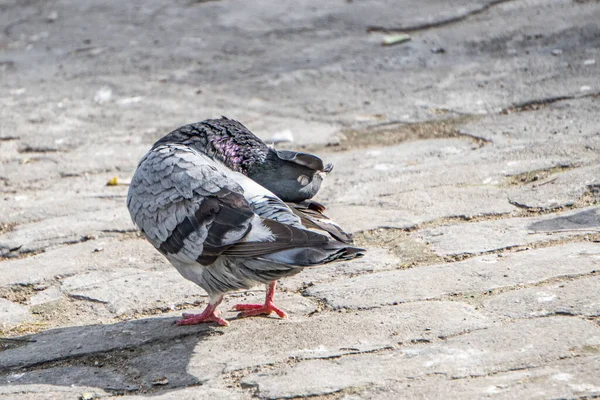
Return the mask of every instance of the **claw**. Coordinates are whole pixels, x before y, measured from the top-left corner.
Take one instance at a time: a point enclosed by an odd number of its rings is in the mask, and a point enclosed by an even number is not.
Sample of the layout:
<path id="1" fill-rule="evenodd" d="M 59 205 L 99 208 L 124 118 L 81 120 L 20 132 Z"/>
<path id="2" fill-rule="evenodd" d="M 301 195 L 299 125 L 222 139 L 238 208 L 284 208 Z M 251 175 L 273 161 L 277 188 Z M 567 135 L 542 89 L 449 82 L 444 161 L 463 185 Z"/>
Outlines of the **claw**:
<path id="1" fill-rule="evenodd" d="M 193 325 L 201 323 L 210 322 L 215 322 L 219 325 L 224 326 L 228 326 L 229 324 L 226 320 L 218 316 L 222 313 L 216 310 L 216 308 L 221 301 L 222 297 L 218 299 L 218 301 L 213 304 L 209 303 L 202 313 L 198 314 L 182 313 L 182 319 L 176 322 L 177 326 L 186 325 Z"/>
<path id="2" fill-rule="evenodd" d="M 264 304 L 239 304 L 235 306 L 235 310 L 242 312 L 237 316 L 241 318 L 245 317 L 261 315 L 269 315 L 274 311 L 279 317 L 283 319 L 287 318 L 287 314 L 283 311 L 277 307 L 271 302 L 267 302 Z"/>
<path id="3" fill-rule="evenodd" d="M 274 311 L 281 319 L 287 318 L 287 314 L 283 311 L 274 305 L 274 295 L 275 291 L 276 281 L 272 281 L 268 286 L 265 302 L 264 304 L 239 304 L 234 307 L 234 310 L 241 311 L 238 315 L 240 318 L 252 316 L 263 315 L 269 315 Z"/>

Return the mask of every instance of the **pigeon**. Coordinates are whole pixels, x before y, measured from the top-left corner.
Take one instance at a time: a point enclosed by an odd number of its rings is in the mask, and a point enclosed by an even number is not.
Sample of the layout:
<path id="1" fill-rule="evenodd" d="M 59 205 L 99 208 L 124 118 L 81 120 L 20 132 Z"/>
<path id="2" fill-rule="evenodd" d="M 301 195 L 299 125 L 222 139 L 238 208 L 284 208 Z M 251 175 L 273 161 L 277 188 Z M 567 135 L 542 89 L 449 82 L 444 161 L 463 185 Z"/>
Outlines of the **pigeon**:
<path id="1" fill-rule="evenodd" d="M 288 315 L 273 303 L 277 279 L 299 273 L 304 268 L 362 256 L 365 250 L 352 246 L 352 237 L 323 214 L 324 206 L 310 199 L 318 191 L 324 175 L 332 170 L 317 157 L 306 153 L 277 151 L 267 146 L 239 122 L 223 117 L 184 126 L 159 139 L 139 163 L 130 184 L 127 203 L 132 219 L 152 245 L 167 258 L 183 277 L 197 284 L 208 293 L 209 303 L 201 314 L 184 314 L 178 325 L 188 325 L 210 322 L 228 326 L 217 308 L 226 293 L 265 284 L 267 289 L 265 304 L 239 304 L 235 307 L 241 317 L 276 314 L 283 319 Z"/>

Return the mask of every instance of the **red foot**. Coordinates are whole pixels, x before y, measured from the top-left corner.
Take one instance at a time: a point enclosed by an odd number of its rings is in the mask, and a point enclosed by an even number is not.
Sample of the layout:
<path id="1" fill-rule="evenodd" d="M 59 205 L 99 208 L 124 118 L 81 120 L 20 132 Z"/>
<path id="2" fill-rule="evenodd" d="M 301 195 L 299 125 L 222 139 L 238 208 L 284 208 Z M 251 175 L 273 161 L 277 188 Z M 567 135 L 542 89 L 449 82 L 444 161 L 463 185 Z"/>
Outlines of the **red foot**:
<path id="1" fill-rule="evenodd" d="M 283 311 L 277 307 L 271 302 L 268 302 L 264 304 L 239 304 L 235 306 L 235 310 L 242 311 L 237 317 L 245 317 L 261 315 L 269 315 L 274 311 L 281 319 L 287 318 L 287 314 Z"/>
<path id="2" fill-rule="evenodd" d="M 219 317 L 221 311 L 215 311 L 214 308 L 209 305 L 201 314 L 193 314 L 183 313 L 183 319 L 176 322 L 177 326 L 186 325 L 193 325 L 201 323 L 210 322 L 215 322 L 222 326 L 228 326 L 229 324 L 227 321 Z"/>

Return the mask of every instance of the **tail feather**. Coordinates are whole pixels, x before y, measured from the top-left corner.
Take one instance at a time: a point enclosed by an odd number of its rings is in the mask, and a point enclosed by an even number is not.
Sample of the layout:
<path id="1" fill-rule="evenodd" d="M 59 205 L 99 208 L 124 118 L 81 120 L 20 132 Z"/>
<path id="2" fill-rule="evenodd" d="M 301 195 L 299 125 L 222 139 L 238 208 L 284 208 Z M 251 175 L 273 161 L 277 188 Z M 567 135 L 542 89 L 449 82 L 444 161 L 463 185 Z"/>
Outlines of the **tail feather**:
<path id="1" fill-rule="evenodd" d="M 328 263 L 334 261 L 349 260 L 363 256 L 365 251 L 364 249 L 349 246 L 343 243 L 335 241 L 330 242 L 311 247 L 297 248 L 274 253 L 263 256 L 264 259 L 280 263 L 299 266 L 311 266 Z"/>

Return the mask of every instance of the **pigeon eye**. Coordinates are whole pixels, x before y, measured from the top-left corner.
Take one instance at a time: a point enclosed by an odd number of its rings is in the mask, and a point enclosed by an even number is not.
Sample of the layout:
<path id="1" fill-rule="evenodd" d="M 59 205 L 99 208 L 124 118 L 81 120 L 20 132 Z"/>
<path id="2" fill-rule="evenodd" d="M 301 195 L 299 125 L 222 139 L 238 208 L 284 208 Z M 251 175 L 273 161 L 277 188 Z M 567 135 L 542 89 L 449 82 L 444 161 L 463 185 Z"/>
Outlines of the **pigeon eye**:
<path id="1" fill-rule="evenodd" d="M 299 185 L 305 186 L 309 184 L 310 182 L 310 180 L 308 176 L 304 175 L 300 175 L 299 177 L 298 175 L 297 181 L 301 184 Z"/>

